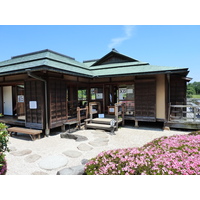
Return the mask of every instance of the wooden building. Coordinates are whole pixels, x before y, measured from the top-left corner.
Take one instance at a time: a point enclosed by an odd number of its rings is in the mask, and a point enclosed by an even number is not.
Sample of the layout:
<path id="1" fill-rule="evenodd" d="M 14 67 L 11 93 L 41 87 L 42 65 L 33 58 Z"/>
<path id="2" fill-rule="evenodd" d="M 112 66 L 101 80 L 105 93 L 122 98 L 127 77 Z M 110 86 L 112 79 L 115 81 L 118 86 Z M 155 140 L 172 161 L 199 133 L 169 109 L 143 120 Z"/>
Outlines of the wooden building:
<path id="1" fill-rule="evenodd" d="M 157 66 L 151 65 L 148 63 L 139 61 L 119 53 L 114 49 L 103 57 L 97 60 L 84 61 L 83 63 L 77 61 L 73 58 L 47 49 L 40 51 L 12 57 L 10 60 L 0 62 L 0 112 L 8 119 L 14 119 L 13 124 L 20 124 L 26 127 L 45 130 L 46 135 L 50 133 L 50 129 L 61 126 L 67 122 L 77 117 L 77 107 L 82 107 L 92 101 L 100 102 L 101 108 L 101 112 L 106 114 L 111 111 L 113 105 L 118 102 L 125 103 L 125 120 L 133 120 L 137 126 L 138 121 L 165 122 L 168 120 L 168 108 L 169 103 L 174 104 L 178 102 L 182 104 L 186 104 L 186 77 L 188 73 L 188 69 L 184 68 Z M 12 122 L 8 120 L 8 123 L 12 124 Z"/>

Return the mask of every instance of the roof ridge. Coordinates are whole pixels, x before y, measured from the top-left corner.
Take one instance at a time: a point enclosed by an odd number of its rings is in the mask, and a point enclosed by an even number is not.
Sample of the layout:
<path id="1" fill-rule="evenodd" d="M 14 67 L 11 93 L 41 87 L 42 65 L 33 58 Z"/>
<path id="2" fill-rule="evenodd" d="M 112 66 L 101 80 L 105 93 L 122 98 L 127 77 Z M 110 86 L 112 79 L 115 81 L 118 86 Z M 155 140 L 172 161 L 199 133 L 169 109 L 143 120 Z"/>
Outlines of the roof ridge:
<path id="1" fill-rule="evenodd" d="M 19 58 L 22 57 L 36 54 L 40 53 L 49 52 L 62 56 L 69 58 L 73 60 L 75 60 L 75 58 L 62 54 L 55 51 L 53 51 L 49 49 L 45 49 L 43 50 L 37 51 L 29 53 L 19 55 L 15 56 L 12 56 L 11 59 Z"/>

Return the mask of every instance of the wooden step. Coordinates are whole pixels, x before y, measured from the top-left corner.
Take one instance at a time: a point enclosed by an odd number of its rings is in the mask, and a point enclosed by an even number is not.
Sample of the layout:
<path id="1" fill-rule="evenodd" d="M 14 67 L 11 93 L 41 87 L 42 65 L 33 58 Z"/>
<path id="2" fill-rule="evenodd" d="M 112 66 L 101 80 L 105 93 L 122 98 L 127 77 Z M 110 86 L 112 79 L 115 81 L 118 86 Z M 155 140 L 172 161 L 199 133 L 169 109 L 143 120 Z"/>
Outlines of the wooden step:
<path id="1" fill-rule="evenodd" d="M 112 127 L 110 125 L 106 124 L 100 124 L 94 123 L 90 123 L 86 125 L 86 128 L 100 129 L 107 130 L 111 130 L 114 128 Z M 117 127 L 113 127 L 115 128 Z"/>
<path id="2" fill-rule="evenodd" d="M 92 123 L 99 124 L 106 124 L 110 125 L 110 122 L 115 119 L 109 118 L 95 118 L 91 120 Z"/>

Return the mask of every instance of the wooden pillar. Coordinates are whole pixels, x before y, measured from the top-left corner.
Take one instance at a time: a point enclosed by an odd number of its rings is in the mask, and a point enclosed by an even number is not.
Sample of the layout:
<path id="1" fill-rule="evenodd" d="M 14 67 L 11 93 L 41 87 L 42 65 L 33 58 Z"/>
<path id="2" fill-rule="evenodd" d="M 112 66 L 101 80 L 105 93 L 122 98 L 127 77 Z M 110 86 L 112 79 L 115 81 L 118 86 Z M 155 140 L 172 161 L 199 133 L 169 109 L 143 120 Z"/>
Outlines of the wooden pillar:
<path id="1" fill-rule="evenodd" d="M 64 123 L 61 127 L 61 131 L 64 132 L 65 132 L 65 127 Z"/>
<path id="2" fill-rule="evenodd" d="M 135 120 L 135 127 L 138 128 L 139 127 L 138 122 L 138 120 Z"/>

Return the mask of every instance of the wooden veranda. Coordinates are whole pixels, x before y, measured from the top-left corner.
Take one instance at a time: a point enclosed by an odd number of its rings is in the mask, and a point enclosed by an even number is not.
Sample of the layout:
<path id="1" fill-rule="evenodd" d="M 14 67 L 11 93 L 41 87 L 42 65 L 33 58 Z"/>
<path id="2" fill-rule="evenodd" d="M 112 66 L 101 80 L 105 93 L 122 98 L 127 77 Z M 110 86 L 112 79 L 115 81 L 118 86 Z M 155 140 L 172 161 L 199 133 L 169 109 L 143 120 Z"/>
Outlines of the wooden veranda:
<path id="1" fill-rule="evenodd" d="M 17 126 L 25 127 L 25 120 L 19 120 L 18 117 L 12 116 L 4 116 L 0 117 L 0 123 L 4 123 L 8 125 L 12 125 Z"/>
<path id="2" fill-rule="evenodd" d="M 172 128 L 191 129 L 200 130 L 200 106 L 182 105 L 169 105 L 168 120 L 168 122 L 164 125 Z"/>

